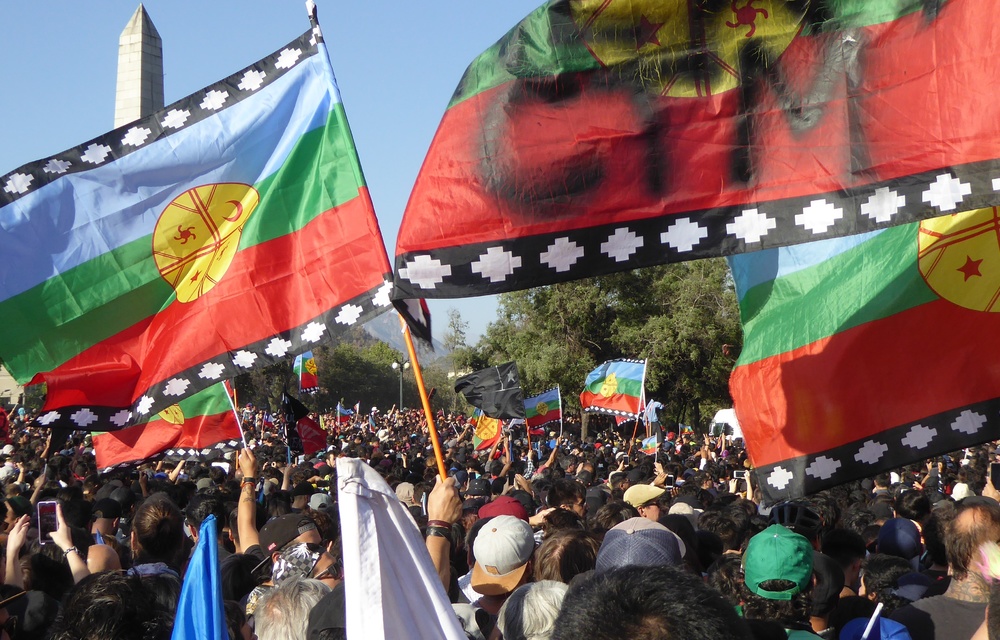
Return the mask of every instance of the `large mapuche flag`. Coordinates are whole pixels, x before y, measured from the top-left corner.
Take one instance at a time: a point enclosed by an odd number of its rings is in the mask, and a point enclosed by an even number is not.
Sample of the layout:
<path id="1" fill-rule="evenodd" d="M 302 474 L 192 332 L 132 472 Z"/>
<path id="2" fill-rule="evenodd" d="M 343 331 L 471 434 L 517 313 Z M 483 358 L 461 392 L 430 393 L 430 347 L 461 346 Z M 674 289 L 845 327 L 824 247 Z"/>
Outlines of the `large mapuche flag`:
<path id="1" fill-rule="evenodd" d="M 746 341 L 730 383 L 736 410 L 765 499 L 770 502 L 800 496 L 830 486 L 996 438 L 1000 424 L 1000 255 L 998 239 L 1000 215 L 994 208 L 931 219 L 878 232 L 732 257 L 730 262 L 737 288 Z"/>
<path id="2" fill-rule="evenodd" d="M 241 445 L 242 435 L 233 407 L 222 384 L 215 384 L 161 411 L 146 422 L 112 432 L 93 435 L 93 445 L 97 467 L 101 469 L 134 464 L 163 456 L 177 455 L 186 459 L 194 456 L 231 451 Z"/>
<path id="3" fill-rule="evenodd" d="M 47 382 L 48 392 L 41 424 L 108 431 L 147 419 L 194 391 L 257 366 L 305 350 L 389 308 L 389 263 L 319 26 L 267 58 L 156 113 L 68 151 L 29 164 L 0 177 L 0 249 L 5 265 L 0 282 L 0 358 L 18 381 Z"/>
<path id="4" fill-rule="evenodd" d="M 639 417 L 643 412 L 643 391 L 646 360 L 610 360 L 597 367 L 587 375 L 584 389 L 580 396 L 581 405 L 584 411 L 608 413 L 618 416 Z"/>
<path id="5" fill-rule="evenodd" d="M 533 12 L 470 65 L 451 100 L 419 174 L 398 235 L 395 262 L 398 297 L 460 297 L 508 291 L 662 263 L 729 254 L 863 232 L 951 212 L 1000 204 L 1000 193 L 993 186 L 1000 156 L 1000 103 L 987 88 L 1000 85 L 1000 43 L 987 16 L 996 6 L 976 0 L 874 0 L 858 2 L 763 0 L 709 3 L 653 0 L 552 0 Z"/>

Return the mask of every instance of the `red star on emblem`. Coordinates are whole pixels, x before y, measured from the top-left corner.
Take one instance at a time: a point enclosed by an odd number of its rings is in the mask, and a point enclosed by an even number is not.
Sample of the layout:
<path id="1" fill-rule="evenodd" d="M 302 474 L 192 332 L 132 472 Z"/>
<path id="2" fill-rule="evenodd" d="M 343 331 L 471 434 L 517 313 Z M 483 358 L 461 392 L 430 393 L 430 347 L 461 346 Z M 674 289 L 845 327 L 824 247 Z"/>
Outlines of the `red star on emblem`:
<path id="1" fill-rule="evenodd" d="M 979 267 L 983 260 L 982 259 L 976 260 L 972 260 L 970 256 L 967 256 L 967 260 L 965 264 L 957 270 L 964 274 L 964 281 L 968 281 L 969 278 L 973 276 L 982 276 Z"/>
<path id="2" fill-rule="evenodd" d="M 190 279 L 190 282 L 194 283 L 195 281 L 196 283 L 200 276 L 200 271 L 196 271 Z"/>
<path id="3" fill-rule="evenodd" d="M 657 46 L 662 46 L 656 34 L 664 23 L 653 23 L 644 15 L 642 15 L 637 35 L 637 43 L 636 47 L 637 51 L 647 44 L 651 43 Z"/>

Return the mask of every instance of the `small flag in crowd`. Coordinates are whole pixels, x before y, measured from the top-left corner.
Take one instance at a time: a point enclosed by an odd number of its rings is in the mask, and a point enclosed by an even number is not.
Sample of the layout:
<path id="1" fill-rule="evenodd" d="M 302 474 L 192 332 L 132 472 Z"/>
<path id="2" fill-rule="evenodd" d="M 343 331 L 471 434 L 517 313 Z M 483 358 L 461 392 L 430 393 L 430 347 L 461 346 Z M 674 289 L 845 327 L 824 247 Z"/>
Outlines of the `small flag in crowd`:
<path id="1" fill-rule="evenodd" d="M 337 405 L 337 419 L 338 423 L 343 424 L 349 423 L 355 413 L 354 410 L 347 408 L 342 405 L 342 400 Z"/>
<path id="2" fill-rule="evenodd" d="M 476 450 L 490 449 L 502 435 L 501 421 L 496 418 L 486 416 L 481 409 L 475 408 L 469 422 L 474 426 L 473 439 L 473 443 Z"/>
<path id="3" fill-rule="evenodd" d="M 862 235 L 740 255 L 730 261 L 743 321 L 744 345 L 729 382 L 735 408 L 766 502 L 792 499 L 832 486 L 994 439 L 1000 425 L 1000 324 L 995 266 L 1000 260 L 996 236 L 1000 215 L 996 207 L 949 215 Z"/>
<path id="4" fill-rule="evenodd" d="M 649 437 L 642 440 L 641 447 L 641 451 L 646 454 L 651 455 L 656 454 L 658 447 L 657 437 L 658 436 L 654 435 Z"/>
<path id="5" fill-rule="evenodd" d="M 580 397 L 581 405 L 585 411 L 607 413 L 628 416 L 635 418 L 640 416 L 642 409 L 643 386 L 645 374 L 645 360 L 612 360 L 604 363 L 588 374 L 585 384 L 585 388 Z"/>
<path id="6" fill-rule="evenodd" d="M 318 451 L 326 448 L 326 434 L 316 421 L 310 417 L 308 408 L 295 398 L 283 392 L 282 397 L 282 405 L 286 418 L 286 425 L 293 425 L 301 443 L 302 453 L 309 456 Z M 289 449 L 293 449 L 292 444 L 293 438 L 288 433 Z"/>
<path id="7" fill-rule="evenodd" d="M 177 604 L 171 640 L 226 640 L 228 636 L 222 590 L 222 582 L 218 553 L 216 516 L 210 514 L 203 521 L 199 529 L 198 541 L 188 563 Z"/>
<path id="8" fill-rule="evenodd" d="M 462 394 L 470 404 L 482 410 L 487 416 L 506 419 L 525 418 L 525 407 L 517 369 L 515 362 L 509 362 L 480 370 L 459 378 L 455 385 L 455 391 Z"/>
<path id="9" fill-rule="evenodd" d="M 318 368 L 315 359 L 311 350 L 296 356 L 293 365 L 293 371 L 298 376 L 300 393 L 315 393 L 318 389 Z"/>
<path id="10" fill-rule="evenodd" d="M 560 389 L 557 387 L 525 400 L 526 423 L 529 427 L 536 428 L 554 422 L 562 421 Z"/>

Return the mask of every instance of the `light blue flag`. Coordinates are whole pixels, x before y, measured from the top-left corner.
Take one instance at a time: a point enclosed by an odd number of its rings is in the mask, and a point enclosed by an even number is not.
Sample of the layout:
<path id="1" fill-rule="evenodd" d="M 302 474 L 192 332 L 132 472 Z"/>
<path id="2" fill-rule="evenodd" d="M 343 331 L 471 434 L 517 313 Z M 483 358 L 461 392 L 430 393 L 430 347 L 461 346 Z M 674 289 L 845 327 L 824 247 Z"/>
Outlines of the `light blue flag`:
<path id="1" fill-rule="evenodd" d="M 214 515 L 209 515 L 203 522 L 200 528 L 198 541 L 187 568 L 177 606 L 171 640 L 227 640 L 228 636 L 226 625 L 221 586 L 221 572 L 218 558 L 217 523 Z"/>

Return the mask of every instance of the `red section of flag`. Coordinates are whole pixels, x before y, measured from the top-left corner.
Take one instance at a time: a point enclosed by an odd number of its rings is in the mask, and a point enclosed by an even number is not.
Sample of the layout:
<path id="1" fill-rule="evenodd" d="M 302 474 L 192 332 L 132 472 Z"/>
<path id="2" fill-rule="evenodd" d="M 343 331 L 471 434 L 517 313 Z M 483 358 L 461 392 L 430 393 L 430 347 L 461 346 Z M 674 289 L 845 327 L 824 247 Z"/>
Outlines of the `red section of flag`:
<path id="1" fill-rule="evenodd" d="M 130 427 L 117 431 L 93 435 L 93 443 L 97 468 L 103 468 L 148 459 L 168 449 L 179 448 L 203 449 L 223 441 L 240 439 L 241 435 L 233 413 L 229 411 L 221 414 L 188 417 L 181 426 L 159 419 L 149 423 Z"/>
<path id="2" fill-rule="evenodd" d="M 296 428 L 303 446 L 303 453 L 307 456 L 311 456 L 316 452 L 326 448 L 326 434 L 316 421 L 307 416 L 298 420 L 296 424 Z"/>
<path id="3" fill-rule="evenodd" d="M 599 407 L 603 410 L 611 412 L 624 412 L 632 416 L 625 419 L 632 419 L 641 412 L 640 405 L 640 398 L 636 396 L 632 396 L 624 394 L 617 394 L 607 397 L 588 391 L 584 391 L 580 396 L 582 407 Z"/>
<path id="4" fill-rule="evenodd" d="M 980 375 L 986 365 L 1000 361 L 1000 314 L 969 310 L 941 299 L 839 333 L 795 350 L 735 368 L 729 382 L 737 413 L 754 465 L 761 466 L 810 453 L 828 450 L 947 410 L 997 397 L 996 375 Z M 770 389 L 782 389 L 786 403 L 775 403 L 768 395 Z M 885 351 L 885 345 L 907 344 L 910 348 Z M 969 349 L 971 339 L 976 347 Z"/>
<path id="5" fill-rule="evenodd" d="M 49 385 L 44 410 L 74 405 L 129 406 L 149 387 L 211 358 L 303 324 L 328 309 L 378 287 L 389 268 L 384 252 L 372 243 L 346 241 L 355 238 L 369 238 L 373 221 L 367 198 L 360 197 L 317 217 L 300 231 L 237 252 L 225 277 L 209 292 L 191 303 L 173 303 L 156 315 L 88 349 L 51 372 L 36 375 L 32 383 L 45 382 Z M 325 283 L 321 288 L 313 285 L 314 279 Z M 333 282 L 329 277 L 330 272 L 339 274 Z M 359 274 L 364 277 L 350 278 L 350 274 Z"/>

